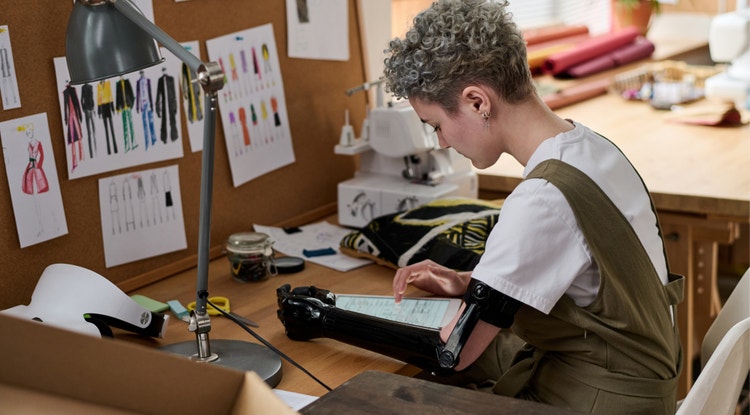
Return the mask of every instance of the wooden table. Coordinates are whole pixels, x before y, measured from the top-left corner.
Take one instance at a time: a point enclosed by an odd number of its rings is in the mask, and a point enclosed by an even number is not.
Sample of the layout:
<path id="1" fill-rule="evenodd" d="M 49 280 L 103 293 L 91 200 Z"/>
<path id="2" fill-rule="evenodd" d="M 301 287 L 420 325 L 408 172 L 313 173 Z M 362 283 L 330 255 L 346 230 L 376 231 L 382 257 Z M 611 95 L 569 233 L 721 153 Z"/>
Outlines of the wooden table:
<path id="1" fill-rule="evenodd" d="M 345 414 L 349 415 L 372 414 L 395 415 L 442 414 L 508 415 L 520 414 L 529 415 L 573 415 L 577 412 L 528 401 L 510 398 L 485 392 L 447 386 L 419 379 L 381 372 L 367 371 L 358 375 L 335 390 L 302 409 L 301 413 L 311 415 L 334 415 Z"/>
<path id="2" fill-rule="evenodd" d="M 679 394 L 683 397 L 691 385 L 692 373 L 691 360 L 698 352 L 704 335 L 720 307 L 716 283 L 718 250 L 719 244 L 732 244 L 742 237 L 746 241 L 749 236 L 740 234 L 741 224 L 746 224 L 750 215 L 750 126 L 734 127 L 708 127 L 667 122 L 668 112 L 653 109 L 646 103 L 625 101 L 617 95 L 608 94 L 555 110 L 560 116 L 578 121 L 609 138 L 624 152 L 638 170 L 652 194 L 665 237 L 668 257 L 672 271 L 686 276 L 685 300 L 680 306 L 680 327 L 686 359 Z M 521 180 L 523 167 L 508 155 L 503 155 L 497 165 L 478 172 L 481 197 L 498 198 L 512 191 Z M 744 111 L 744 120 L 750 120 L 750 113 Z"/>
<path id="3" fill-rule="evenodd" d="M 253 330 L 300 364 L 332 389 L 366 370 L 377 370 L 393 373 L 416 374 L 416 368 L 382 355 L 329 339 L 318 339 L 306 342 L 291 341 L 285 334 L 283 326 L 276 316 L 277 307 L 275 290 L 284 283 L 290 283 L 292 287 L 312 285 L 330 290 L 335 293 L 353 293 L 392 295 L 391 284 L 394 271 L 380 265 L 370 265 L 348 272 L 340 272 L 307 262 L 304 271 L 295 274 L 279 275 L 261 282 L 249 283 L 236 282 L 231 278 L 229 263 L 224 256 L 210 262 L 208 287 L 210 296 L 225 296 L 229 298 L 231 309 L 234 313 L 258 323 L 260 327 Z M 191 269 L 129 293 L 144 295 L 163 302 L 176 298 L 185 306 L 195 300 L 195 270 Z M 282 361 L 282 378 L 277 388 L 319 397 L 328 391 L 305 374 L 285 361 Z M 195 335 L 188 331 L 186 322 L 170 317 L 165 338 L 153 340 L 121 332 L 116 333 L 116 338 L 123 338 L 155 347 L 186 341 L 195 341 Z M 210 339 L 245 340 L 254 343 L 259 343 L 235 324 L 223 317 L 212 317 Z M 408 295 L 420 295 L 415 288 Z"/>

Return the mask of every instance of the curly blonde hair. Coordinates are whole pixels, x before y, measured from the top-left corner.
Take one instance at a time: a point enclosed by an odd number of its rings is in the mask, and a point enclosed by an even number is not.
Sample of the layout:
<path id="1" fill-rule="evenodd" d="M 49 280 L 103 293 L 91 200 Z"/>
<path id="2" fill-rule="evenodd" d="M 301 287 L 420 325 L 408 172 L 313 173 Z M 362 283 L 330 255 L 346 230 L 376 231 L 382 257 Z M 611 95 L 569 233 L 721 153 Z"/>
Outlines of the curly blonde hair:
<path id="1" fill-rule="evenodd" d="M 413 25 L 403 37 L 391 40 L 386 51 L 384 78 L 386 90 L 398 98 L 408 98 L 412 97 L 439 104 L 449 112 L 455 112 L 459 93 L 468 85 L 485 85 L 491 87 L 508 103 L 519 103 L 535 92 L 527 60 L 525 41 L 520 31 L 513 21 L 511 13 L 506 11 L 507 1 L 465 0 L 438 0 L 414 18 Z"/>

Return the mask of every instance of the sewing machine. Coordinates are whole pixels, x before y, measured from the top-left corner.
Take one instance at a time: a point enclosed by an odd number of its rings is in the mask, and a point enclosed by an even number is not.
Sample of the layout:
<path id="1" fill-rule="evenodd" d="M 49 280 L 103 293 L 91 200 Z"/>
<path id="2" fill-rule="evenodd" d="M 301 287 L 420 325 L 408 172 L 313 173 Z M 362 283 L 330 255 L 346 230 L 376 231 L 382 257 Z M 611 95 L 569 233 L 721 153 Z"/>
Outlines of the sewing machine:
<path id="1" fill-rule="evenodd" d="M 750 109 L 750 10 L 745 1 L 738 1 L 736 11 L 717 15 L 712 21 L 709 32 L 709 46 L 711 58 L 714 62 L 730 62 L 728 69 L 724 72 L 707 79 L 705 83 L 705 94 L 707 98 L 715 98 L 727 101 L 733 101 L 738 108 Z"/>
<path id="2" fill-rule="evenodd" d="M 416 207 L 429 201 L 442 197 L 457 196 L 476 198 L 478 193 L 477 178 L 470 161 L 453 150 L 440 148 L 436 134 L 422 122 L 408 102 L 403 101 L 378 106 L 370 110 L 363 125 L 360 139 L 354 139 L 352 130 L 347 120 L 343 128 L 340 142 L 335 148 L 335 153 L 345 155 L 360 155 L 359 167 L 353 178 L 338 184 L 338 208 L 340 225 L 362 227 L 376 217 Z"/>

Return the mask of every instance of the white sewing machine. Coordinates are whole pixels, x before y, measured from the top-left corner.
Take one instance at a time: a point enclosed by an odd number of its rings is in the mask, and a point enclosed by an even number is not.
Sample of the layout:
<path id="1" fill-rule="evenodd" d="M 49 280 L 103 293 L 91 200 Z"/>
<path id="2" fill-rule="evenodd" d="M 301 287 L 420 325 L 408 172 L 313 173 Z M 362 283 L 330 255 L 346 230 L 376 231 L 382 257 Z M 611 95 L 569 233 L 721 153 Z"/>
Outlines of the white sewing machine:
<path id="1" fill-rule="evenodd" d="M 437 137 L 430 127 L 422 123 L 409 103 L 404 101 L 379 106 L 370 110 L 362 129 L 361 137 L 355 140 L 348 124 L 344 126 L 340 143 L 335 148 L 335 154 L 350 155 L 361 154 L 359 168 L 354 177 L 338 184 L 338 201 L 339 223 L 345 226 L 362 227 L 376 217 L 412 208 L 441 197 L 456 196 L 476 198 L 478 193 L 477 178 L 470 161 L 453 150 L 440 148 Z"/>
<path id="2" fill-rule="evenodd" d="M 709 46 L 711 58 L 714 62 L 730 62 L 728 69 L 724 72 L 707 79 L 705 83 L 705 94 L 707 98 L 714 98 L 729 101 L 733 101 L 738 108 L 750 109 L 750 9 L 745 1 L 738 1 L 736 11 L 717 15 L 712 21 L 709 32 Z"/>

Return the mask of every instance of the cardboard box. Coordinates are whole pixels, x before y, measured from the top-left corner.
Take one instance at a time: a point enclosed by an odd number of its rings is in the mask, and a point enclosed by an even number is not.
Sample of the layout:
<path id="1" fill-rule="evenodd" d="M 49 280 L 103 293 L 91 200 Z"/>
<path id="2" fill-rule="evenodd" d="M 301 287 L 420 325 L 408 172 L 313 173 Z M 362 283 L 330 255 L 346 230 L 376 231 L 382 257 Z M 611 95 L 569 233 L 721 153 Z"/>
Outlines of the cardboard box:
<path id="1" fill-rule="evenodd" d="M 100 339 L 56 328 L 40 323 L 0 314 L 0 399 L 3 414 L 35 414 L 44 413 L 67 414 L 95 413 L 104 414 L 295 414 L 255 373 L 239 371 L 216 365 L 193 362 L 188 359 L 144 346 L 108 338 Z"/>

